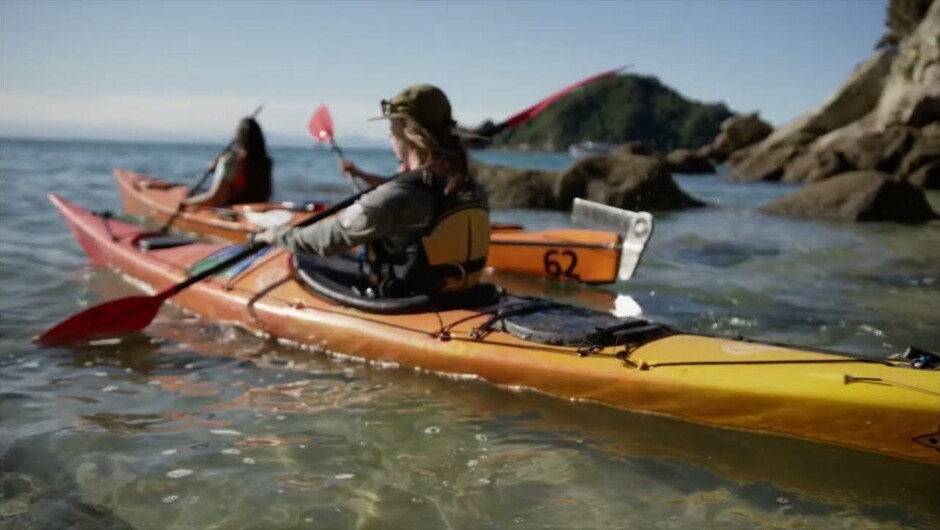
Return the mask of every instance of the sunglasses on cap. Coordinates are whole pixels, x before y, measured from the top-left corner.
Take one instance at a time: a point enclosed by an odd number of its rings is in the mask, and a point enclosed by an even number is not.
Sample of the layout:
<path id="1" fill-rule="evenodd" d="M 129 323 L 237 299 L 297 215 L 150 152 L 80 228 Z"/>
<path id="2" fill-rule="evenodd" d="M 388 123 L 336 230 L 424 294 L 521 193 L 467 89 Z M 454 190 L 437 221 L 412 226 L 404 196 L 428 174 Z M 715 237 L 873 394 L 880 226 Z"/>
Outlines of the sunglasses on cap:
<path id="1" fill-rule="evenodd" d="M 403 108 L 404 108 L 404 104 L 396 103 L 386 99 L 382 99 L 380 102 L 380 106 L 382 114 L 386 116 L 390 115 L 394 112 Z"/>

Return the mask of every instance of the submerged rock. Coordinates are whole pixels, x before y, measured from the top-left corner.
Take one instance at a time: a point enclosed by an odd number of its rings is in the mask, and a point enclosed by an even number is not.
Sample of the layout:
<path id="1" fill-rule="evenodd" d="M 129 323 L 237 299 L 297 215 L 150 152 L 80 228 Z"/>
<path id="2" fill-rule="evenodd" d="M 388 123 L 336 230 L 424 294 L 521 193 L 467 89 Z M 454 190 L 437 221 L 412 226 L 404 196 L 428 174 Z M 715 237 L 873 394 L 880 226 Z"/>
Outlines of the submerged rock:
<path id="1" fill-rule="evenodd" d="M 876 171 L 856 171 L 836 176 L 824 181 L 808 185 L 796 192 L 765 205 L 759 210 L 768 214 L 804 218 L 865 222 L 872 221 L 890 221 L 908 224 L 920 224 L 939 217 L 927 202 L 923 191 L 903 180 L 892 179 L 889 175 Z"/>

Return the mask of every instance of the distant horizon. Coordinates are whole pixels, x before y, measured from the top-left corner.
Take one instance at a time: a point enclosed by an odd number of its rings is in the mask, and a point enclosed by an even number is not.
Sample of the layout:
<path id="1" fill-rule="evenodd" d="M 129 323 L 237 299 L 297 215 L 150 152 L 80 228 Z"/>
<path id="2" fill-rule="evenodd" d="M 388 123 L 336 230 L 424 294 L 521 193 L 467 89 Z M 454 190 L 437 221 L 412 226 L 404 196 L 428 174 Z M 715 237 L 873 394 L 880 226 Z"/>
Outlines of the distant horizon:
<path id="1" fill-rule="evenodd" d="M 170 146 L 224 147 L 231 138 L 218 141 L 210 139 L 188 139 L 182 138 L 176 139 L 160 138 L 150 139 L 144 138 L 140 139 L 97 137 L 40 136 L 10 134 L 0 131 L 0 143 L 7 141 L 66 142 L 85 143 L 141 144 L 156 144 Z M 345 149 L 376 149 L 389 148 L 386 140 L 350 137 L 337 137 L 337 143 Z M 282 141 L 270 141 L 266 139 L 267 148 L 303 148 L 330 151 L 329 146 L 314 143 L 309 139 L 304 142 L 302 138 L 294 143 L 286 143 Z"/>
<path id="2" fill-rule="evenodd" d="M 371 145 L 385 141 L 385 124 L 366 120 L 378 112 L 378 101 L 415 82 L 430 82 L 446 89 L 461 125 L 475 126 L 487 119 L 501 120 L 577 79 L 625 64 L 634 64 L 628 73 L 653 77 L 690 100 L 724 104 L 737 113 L 759 112 L 762 118 L 778 127 L 824 102 L 862 61 L 871 56 L 884 27 L 887 0 L 738 2 L 677 0 L 668 2 L 448 2 L 266 2 L 262 3 L 57 1 L 38 2 L 2 1 L 0 12 L 0 135 L 28 138 L 92 139 L 198 143 L 228 142 L 239 119 L 260 104 L 267 105 L 258 120 L 274 145 L 307 145 L 306 123 L 316 105 L 325 104 L 331 108 L 338 137 Z"/>

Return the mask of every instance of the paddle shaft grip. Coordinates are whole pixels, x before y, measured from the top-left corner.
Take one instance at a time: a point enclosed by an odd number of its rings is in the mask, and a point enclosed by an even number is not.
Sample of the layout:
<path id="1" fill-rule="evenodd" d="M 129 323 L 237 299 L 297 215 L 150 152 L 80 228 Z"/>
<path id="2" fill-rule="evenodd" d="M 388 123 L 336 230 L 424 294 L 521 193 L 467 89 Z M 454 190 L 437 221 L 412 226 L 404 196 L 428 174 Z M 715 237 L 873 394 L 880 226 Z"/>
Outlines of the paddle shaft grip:
<path id="1" fill-rule="evenodd" d="M 346 160 L 343 152 L 334 139 L 331 135 L 330 138 L 331 150 L 338 156 L 340 160 Z M 354 191 L 363 191 L 356 177 L 352 177 L 351 181 Z"/>

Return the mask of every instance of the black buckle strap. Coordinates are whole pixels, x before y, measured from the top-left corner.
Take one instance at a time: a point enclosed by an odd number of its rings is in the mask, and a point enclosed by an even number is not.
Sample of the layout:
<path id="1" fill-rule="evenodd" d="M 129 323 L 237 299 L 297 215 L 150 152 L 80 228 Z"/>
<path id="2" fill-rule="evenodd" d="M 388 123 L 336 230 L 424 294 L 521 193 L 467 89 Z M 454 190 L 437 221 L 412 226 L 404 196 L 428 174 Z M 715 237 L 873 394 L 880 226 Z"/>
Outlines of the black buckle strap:
<path id="1" fill-rule="evenodd" d="M 555 302 L 541 301 L 535 301 L 535 302 L 518 306 L 504 311 L 500 311 L 494 316 L 478 326 L 472 329 L 469 334 L 470 338 L 477 340 L 481 339 L 487 335 L 492 329 L 495 324 L 509 317 L 516 316 L 535 311 L 563 305 Z"/>
<path id="2" fill-rule="evenodd" d="M 578 348 L 579 356 L 584 357 L 597 353 L 605 347 L 627 345 L 625 350 L 617 354 L 618 358 L 625 361 L 633 349 L 658 339 L 678 333 L 674 330 L 661 324 L 642 319 L 629 319 L 618 325 L 601 328 L 594 328 L 597 330 L 588 336 L 583 345 Z"/>

